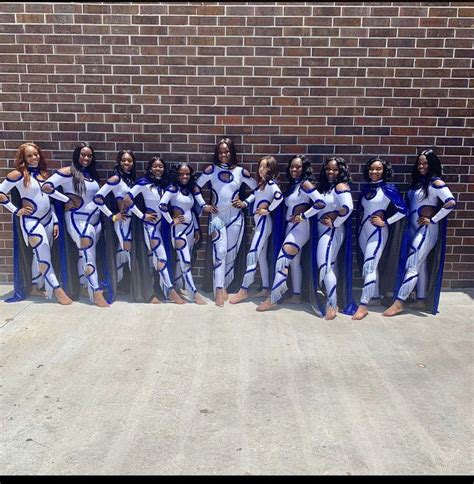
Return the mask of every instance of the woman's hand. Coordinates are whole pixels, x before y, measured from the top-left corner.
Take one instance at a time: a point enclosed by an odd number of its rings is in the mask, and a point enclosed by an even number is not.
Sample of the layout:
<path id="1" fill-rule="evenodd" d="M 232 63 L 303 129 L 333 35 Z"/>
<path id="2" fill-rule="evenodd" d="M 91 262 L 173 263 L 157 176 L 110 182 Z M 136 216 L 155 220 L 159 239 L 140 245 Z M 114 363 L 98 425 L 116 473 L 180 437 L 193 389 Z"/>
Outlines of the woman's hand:
<path id="1" fill-rule="evenodd" d="M 214 213 L 214 214 L 218 212 L 218 210 L 215 206 L 208 204 L 206 204 L 203 208 L 203 212 L 208 213 Z"/>
<path id="2" fill-rule="evenodd" d="M 321 223 L 326 226 L 332 228 L 334 227 L 334 221 L 337 217 L 337 214 L 333 213 L 328 213 L 321 218 Z"/>
<path id="3" fill-rule="evenodd" d="M 233 200 L 232 199 L 232 203 L 233 207 L 241 209 L 246 208 L 247 206 L 246 202 L 245 202 L 241 200 L 238 197 Z"/>
<path id="4" fill-rule="evenodd" d="M 118 212 L 112 216 L 112 220 L 115 222 L 116 221 L 125 221 L 127 218 L 126 214 L 124 212 L 120 211 Z"/>
<path id="5" fill-rule="evenodd" d="M 386 224 L 382 217 L 381 217 L 378 215 L 372 215 L 370 219 L 371 223 L 375 226 L 382 227 L 386 226 Z"/>
<path id="6" fill-rule="evenodd" d="M 53 227 L 53 238 L 56 240 L 58 238 L 59 234 L 59 226 L 56 224 L 54 224 Z"/>
<path id="7" fill-rule="evenodd" d="M 144 216 L 144 221 L 147 222 L 155 223 L 157 221 L 158 217 L 156 212 L 146 212 Z"/>
<path id="8" fill-rule="evenodd" d="M 181 214 L 173 218 L 173 224 L 176 225 L 185 223 L 185 219 L 184 215 Z"/>
<path id="9" fill-rule="evenodd" d="M 200 239 L 200 232 L 199 230 L 195 230 L 194 233 L 194 242 L 197 243 Z"/>
<path id="10" fill-rule="evenodd" d="M 32 207 L 28 206 L 24 206 L 16 212 L 16 215 L 19 217 L 26 215 L 30 215 L 32 212 Z"/>
<path id="11" fill-rule="evenodd" d="M 431 224 L 431 218 L 426 216 L 420 216 L 417 221 L 418 224 L 421 225 L 427 225 Z"/>
<path id="12" fill-rule="evenodd" d="M 263 208 L 259 208 L 256 210 L 256 214 L 260 216 L 265 216 L 269 214 L 269 210 L 266 208 L 265 208 L 261 207 Z"/>
<path id="13" fill-rule="evenodd" d="M 75 199 L 71 198 L 69 198 L 69 201 L 65 203 L 64 208 L 67 211 L 81 207 L 80 206 L 80 202 Z"/>
<path id="14" fill-rule="evenodd" d="M 297 224 L 303 221 L 304 220 L 301 214 L 296 214 L 298 215 L 294 215 L 291 217 L 291 221 L 296 224 Z"/>

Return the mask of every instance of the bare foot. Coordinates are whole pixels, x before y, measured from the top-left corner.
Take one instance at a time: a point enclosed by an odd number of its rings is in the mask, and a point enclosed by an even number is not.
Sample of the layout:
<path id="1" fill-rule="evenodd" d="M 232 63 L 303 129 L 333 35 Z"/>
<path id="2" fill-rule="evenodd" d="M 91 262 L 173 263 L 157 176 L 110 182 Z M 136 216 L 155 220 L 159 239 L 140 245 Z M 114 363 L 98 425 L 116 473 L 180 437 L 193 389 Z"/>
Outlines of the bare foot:
<path id="1" fill-rule="evenodd" d="M 32 285 L 32 287 L 30 293 L 31 296 L 46 297 L 46 292 L 42 290 L 38 289 L 39 288 L 35 285 Z"/>
<path id="2" fill-rule="evenodd" d="M 184 304 L 187 302 L 181 298 L 177 293 L 175 289 L 171 289 L 170 293 L 169 294 L 169 299 L 173 302 L 177 304 Z"/>
<path id="3" fill-rule="evenodd" d="M 209 304 L 207 302 L 200 293 L 196 292 L 194 296 L 194 302 L 199 305 L 205 305 Z"/>
<path id="4" fill-rule="evenodd" d="M 60 305 L 69 305 L 73 302 L 61 287 L 57 287 L 53 292 L 57 299 Z"/>
<path id="5" fill-rule="evenodd" d="M 225 290 L 223 289 L 216 289 L 215 305 L 219 307 L 223 307 L 224 305 L 225 300 L 223 291 Z"/>
<path id="6" fill-rule="evenodd" d="M 335 308 L 331 306 L 328 306 L 326 310 L 325 320 L 331 320 L 335 319 L 336 315 L 337 315 L 338 309 L 337 307 Z"/>
<path id="7" fill-rule="evenodd" d="M 229 298 L 229 296 L 227 291 L 224 287 L 223 289 L 223 293 L 224 301 L 227 301 Z"/>
<path id="8" fill-rule="evenodd" d="M 105 299 L 103 295 L 103 291 L 95 291 L 94 294 L 94 304 L 99 307 L 108 307 L 110 306 Z"/>
<path id="9" fill-rule="evenodd" d="M 229 299 L 229 302 L 232 304 L 236 304 L 248 298 L 248 291 L 245 289 L 241 288 L 236 294 L 232 294 Z"/>
<path id="10" fill-rule="evenodd" d="M 276 307 L 277 304 L 271 302 L 270 298 L 268 298 L 262 302 L 258 307 L 257 305 L 256 311 L 261 312 L 269 310 L 275 307 Z"/>
<path id="11" fill-rule="evenodd" d="M 382 313 L 383 316 L 390 317 L 394 316 L 399 313 L 403 312 L 404 308 L 402 301 L 396 300 L 391 306 Z"/>
<path id="12" fill-rule="evenodd" d="M 368 315 L 368 311 L 366 306 L 361 304 L 361 305 L 358 306 L 357 310 L 353 316 L 350 318 L 353 320 L 360 320 L 367 316 Z"/>
<path id="13" fill-rule="evenodd" d="M 160 299 L 155 296 L 153 296 L 153 297 L 150 301 L 151 304 L 160 304 L 163 302 Z"/>
<path id="14" fill-rule="evenodd" d="M 302 299 L 301 295 L 294 295 L 286 301 L 287 303 L 292 304 L 300 304 L 302 303 Z"/>
<path id="15" fill-rule="evenodd" d="M 251 297 L 256 298 L 264 297 L 265 298 L 269 297 L 270 293 L 270 290 L 268 289 L 262 289 L 262 290 L 255 293 L 251 295 Z"/>

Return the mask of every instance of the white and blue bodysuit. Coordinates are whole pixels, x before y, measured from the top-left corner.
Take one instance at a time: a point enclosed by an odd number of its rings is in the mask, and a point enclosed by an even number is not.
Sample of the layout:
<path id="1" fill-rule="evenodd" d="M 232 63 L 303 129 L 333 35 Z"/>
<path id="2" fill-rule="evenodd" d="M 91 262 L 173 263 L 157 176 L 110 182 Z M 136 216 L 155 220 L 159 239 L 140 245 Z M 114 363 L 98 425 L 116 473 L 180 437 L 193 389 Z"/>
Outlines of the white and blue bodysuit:
<path id="1" fill-rule="evenodd" d="M 162 228 L 163 220 L 160 209 L 162 190 L 158 184 L 155 185 L 151 180 L 146 177 L 138 180 L 136 184 L 130 189 L 129 193 L 133 201 L 140 193 L 142 195 L 144 202 L 146 213 L 156 213 L 157 218 L 156 222 L 151 222 L 145 221 L 145 214 L 134 204 L 128 209 L 143 221 L 145 241 L 152 258 L 152 265 L 159 274 L 160 278 L 160 286 L 166 298 L 169 299 L 169 294 L 173 286 L 169 272 L 167 256 L 162 233 Z"/>
<path id="2" fill-rule="evenodd" d="M 120 210 L 124 197 L 129 193 L 130 189 L 126 183 L 117 175 L 112 175 L 107 181 L 98 191 L 94 197 L 94 201 L 97 206 L 110 220 L 114 214 L 112 212 L 105 203 L 105 197 L 112 191 Z M 132 242 L 131 231 L 131 215 L 126 214 L 126 220 L 117 220 L 113 222 L 115 232 L 117 236 L 119 243 L 116 254 L 117 278 L 117 282 L 121 281 L 123 277 L 123 266 L 127 263 L 130 270 L 130 252 L 124 248 L 124 242 Z"/>
<path id="3" fill-rule="evenodd" d="M 345 222 L 350 216 L 354 208 L 350 188 L 344 183 L 331 186 L 328 192 L 319 194 L 319 198 L 324 202 L 325 207 L 317 213 L 317 259 L 318 283 L 321 286 L 324 281 L 327 296 L 326 307 L 337 308 L 337 288 L 336 260 L 346 235 Z M 326 215 L 337 215 L 333 222 L 333 227 L 328 227 L 321 222 Z"/>
<path id="4" fill-rule="evenodd" d="M 32 282 L 39 289 L 44 286 L 48 299 L 52 298 L 53 291 L 60 286 L 52 265 L 51 252 L 53 241 L 53 227 L 58 223 L 56 215 L 52 209 L 49 196 L 40 189 L 46 180 L 42 178 L 39 170 L 30 168 L 30 182 L 28 186 L 24 186 L 24 176 L 19 172 L 15 171 L 8 174 L 6 178 L 0 185 L 0 194 L 4 196 L 0 202 L 15 215 L 21 209 L 9 201 L 6 195 L 14 188 L 18 190 L 21 200 L 32 207 L 32 214 L 21 216 L 20 226 L 25 244 L 33 249 L 33 257 L 31 269 L 32 273 Z M 50 196 L 64 202 L 70 201 L 67 197 L 59 193 L 55 193 Z"/>
<path id="5" fill-rule="evenodd" d="M 428 282 L 427 272 L 427 258 L 439 240 L 440 223 L 455 208 L 455 199 L 452 193 L 445 183 L 439 177 L 434 177 L 428 185 L 426 198 L 421 185 L 408 191 L 407 197 L 409 208 L 409 247 L 404 276 L 396 298 L 404 302 L 415 288 L 418 299 L 426 299 Z M 419 217 L 423 215 L 424 208 L 429 207 L 436 210 L 439 202 L 444 205 L 431 219 L 431 223 L 427 225 L 419 225 L 417 221 Z M 441 267 L 437 270 L 442 272 L 442 267 L 444 260 L 440 261 Z M 436 300 L 434 314 L 436 314 L 437 304 Z M 437 288 L 439 297 L 440 287 Z"/>
<path id="6" fill-rule="evenodd" d="M 101 290 L 97 269 L 96 256 L 96 249 L 101 233 L 102 228 L 100 220 L 100 212 L 93 199 L 99 188 L 98 182 L 91 177 L 86 170 L 83 171 L 85 191 L 82 195 L 75 191 L 73 182 L 73 178 L 69 168 L 64 168 L 54 173 L 49 179 L 45 182 L 53 187 L 53 194 L 58 187 L 62 187 L 65 194 L 79 203 L 79 207 L 70 209 L 65 211 L 65 219 L 67 230 L 79 251 L 78 268 L 80 283 L 83 287 L 87 287 L 88 293 L 92 303 L 94 299 L 94 292 Z"/>
<path id="7" fill-rule="evenodd" d="M 209 165 L 200 176 L 196 182 L 201 188 L 209 182 L 211 186 L 212 204 L 218 208 L 218 214 L 212 214 L 209 229 L 213 246 L 213 290 L 227 288 L 234 278 L 234 264 L 242 241 L 244 230 L 244 216 L 242 211 L 238 208 L 233 207 L 232 202 L 238 194 L 243 183 L 247 185 L 252 191 L 258 185 L 247 170 L 239 166 L 229 169 L 215 165 Z"/>
<path id="8" fill-rule="evenodd" d="M 275 275 L 271 291 L 270 299 L 272 303 L 276 303 L 283 295 L 287 291 L 288 268 L 291 269 L 293 295 L 301 295 L 302 280 L 301 257 L 303 248 L 310 238 L 310 222 L 308 218 L 314 215 L 324 208 L 325 204 L 322 200 L 321 195 L 309 180 L 299 180 L 294 183 L 291 193 L 285 197 L 286 212 L 285 217 L 287 223 L 285 233 L 285 238 L 279 252 L 275 268 Z M 295 247 L 298 251 L 296 255 L 289 254 L 285 249 L 286 244 Z M 303 220 L 298 223 L 292 221 L 292 217 L 297 213 L 301 213 Z"/>
<path id="9" fill-rule="evenodd" d="M 253 203 L 253 209 L 252 214 L 254 218 L 255 227 L 249 251 L 247 255 L 246 265 L 247 265 L 242 284 L 242 289 L 248 289 L 254 281 L 257 265 L 258 264 L 262 281 L 262 289 L 270 289 L 270 277 L 267 256 L 267 251 L 269 239 L 273 228 L 272 215 L 259 215 L 255 212 L 260 208 L 265 208 L 271 213 L 278 207 L 283 200 L 283 195 L 277 183 L 270 179 L 263 187 L 258 187 L 244 201 L 248 206 Z"/>
<path id="10" fill-rule="evenodd" d="M 367 305 L 371 298 L 380 298 L 378 265 L 388 239 L 389 233 L 389 225 L 393 224 L 405 217 L 408 212 L 407 208 L 400 196 L 398 190 L 394 185 L 390 185 L 383 181 L 375 183 L 371 183 L 365 186 L 361 194 L 358 205 L 360 221 L 358 235 L 358 243 L 363 255 L 363 264 L 362 273 L 364 280 L 360 304 Z M 385 226 L 381 227 L 372 224 L 370 218 L 375 215 L 379 215 L 385 221 Z M 394 214 L 387 218 L 386 211 L 391 203 L 394 203 L 396 210 Z M 392 257 L 398 257 L 398 254 L 393 254 Z M 392 192 L 395 196 L 390 195 Z"/>
<path id="11" fill-rule="evenodd" d="M 169 185 L 163 195 L 159 207 L 162 215 L 172 227 L 172 240 L 173 248 L 177 251 L 178 264 L 175 275 L 174 284 L 176 289 L 185 288 L 188 292 L 189 296 L 193 301 L 197 291 L 193 279 L 191 269 L 191 261 L 195 232 L 199 230 L 199 224 L 196 216 L 192 209 L 196 201 L 202 209 L 206 204 L 203 198 L 199 187 L 196 185 L 190 190 L 186 186 L 176 185 Z M 184 223 L 174 224 L 172 216 L 184 215 Z"/>

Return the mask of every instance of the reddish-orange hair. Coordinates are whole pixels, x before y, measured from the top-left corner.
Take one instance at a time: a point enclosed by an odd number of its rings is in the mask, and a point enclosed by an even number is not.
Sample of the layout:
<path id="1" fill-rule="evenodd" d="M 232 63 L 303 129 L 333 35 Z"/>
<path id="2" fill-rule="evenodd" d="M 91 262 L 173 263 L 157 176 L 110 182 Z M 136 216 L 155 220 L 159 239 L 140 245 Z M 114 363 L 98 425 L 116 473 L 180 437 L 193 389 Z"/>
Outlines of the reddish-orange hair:
<path id="1" fill-rule="evenodd" d="M 25 156 L 25 152 L 27 147 L 31 147 L 35 148 L 38 152 L 40 158 L 39 162 L 38 167 L 43 178 L 47 178 L 48 177 L 46 160 L 39 146 L 32 142 L 27 142 L 20 145 L 17 151 L 15 156 L 14 165 L 15 169 L 19 171 L 23 175 L 24 179 L 24 187 L 28 186 L 30 182 L 30 173 L 28 172 L 26 159 Z"/>

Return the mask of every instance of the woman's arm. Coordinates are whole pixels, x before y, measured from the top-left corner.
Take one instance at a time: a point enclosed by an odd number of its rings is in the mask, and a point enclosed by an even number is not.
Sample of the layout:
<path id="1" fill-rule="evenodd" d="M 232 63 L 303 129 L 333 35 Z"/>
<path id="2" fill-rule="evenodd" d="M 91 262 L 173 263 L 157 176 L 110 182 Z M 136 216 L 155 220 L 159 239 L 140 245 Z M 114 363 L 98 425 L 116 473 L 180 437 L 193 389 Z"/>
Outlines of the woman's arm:
<path id="1" fill-rule="evenodd" d="M 354 208 L 350 188 L 348 184 L 344 183 L 339 183 L 335 188 L 336 197 L 341 208 L 337 217 L 333 222 L 334 227 L 339 227 L 345 222 L 352 212 Z"/>
<path id="2" fill-rule="evenodd" d="M 435 189 L 439 199 L 443 202 L 443 206 L 431 219 L 431 223 L 437 223 L 444 218 L 454 209 L 456 205 L 456 201 L 452 193 L 443 180 L 439 179 L 432 182 L 432 187 Z"/>

